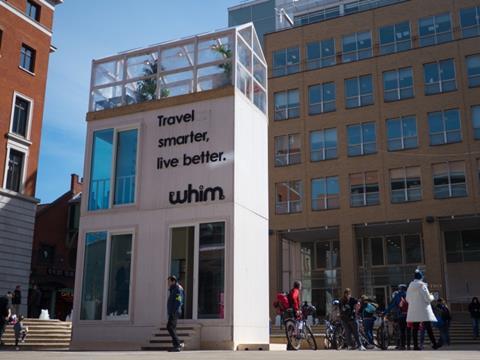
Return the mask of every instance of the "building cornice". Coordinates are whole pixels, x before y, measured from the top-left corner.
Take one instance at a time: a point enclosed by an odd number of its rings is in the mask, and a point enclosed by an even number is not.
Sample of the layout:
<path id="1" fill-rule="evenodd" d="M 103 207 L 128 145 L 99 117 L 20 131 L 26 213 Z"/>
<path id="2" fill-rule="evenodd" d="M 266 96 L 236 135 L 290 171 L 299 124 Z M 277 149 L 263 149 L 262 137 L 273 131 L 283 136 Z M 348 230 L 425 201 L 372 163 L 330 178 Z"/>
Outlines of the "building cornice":
<path id="1" fill-rule="evenodd" d="M 6 9 L 31 25 L 45 34 L 50 37 L 52 36 L 52 31 L 47 28 L 41 24 L 31 19 L 27 16 L 21 11 L 9 3 L 4 0 L 0 0 L 0 7 L 2 7 Z"/>
<path id="2" fill-rule="evenodd" d="M 0 195 L 25 201 L 35 204 L 41 203 L 40 202 L 40 200 L 36 198 L 25 195 L 6 189 L 0 187 Z"/>

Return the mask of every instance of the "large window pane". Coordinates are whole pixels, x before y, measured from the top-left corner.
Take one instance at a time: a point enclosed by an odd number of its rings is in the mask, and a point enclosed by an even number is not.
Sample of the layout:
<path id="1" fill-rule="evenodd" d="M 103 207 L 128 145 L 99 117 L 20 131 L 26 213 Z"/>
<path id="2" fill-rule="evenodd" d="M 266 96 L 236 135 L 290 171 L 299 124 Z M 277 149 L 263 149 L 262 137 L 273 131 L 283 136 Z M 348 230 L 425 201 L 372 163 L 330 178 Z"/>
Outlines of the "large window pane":
<path id="1" fill-rule="evenodd" d="M 386 237 L 386 244 L 387 262 L 389 265 L 398 264 L 402 264 L 402 258 L 401 237 L 399 236 L 388 236 L 390 237 Z"/>
<path id="2" fill-rule="evenodd" d="M 20 192 L 22 183 L 23 170 L 25 154 L 19 151 L 12 149 L 10 149 L 8 160 L 7 176 L 6 183 L 6 188 L 16 192 Z"/>
<path id="3" fill-rule="evenodd" d="M 111 243 L 109 269 L 108 297 L 107 310 L 107 316 L 110 318 L 125 319 L 129 317 L 130 280 L 132 247 L 132 234 L 123 234 L 121 235 L 111 235 Z"/>
<path id="4" fill-rule="evenodd" d="M 83 281 L 82 298 L 80 320 L 102 320 L 103 297 L 106 250 L 107 232 L 86 233 Z"/>
<path id="5" fill-rule="evenodd" d="M 12 126 L 12 132 L 25 138 L 27 134 L 27 127 L 30 109 L 30 102 L 18 96 L 15 99 L 15 104 L 13 121 Z"/>
<path id="6" fill-rule="evenodd" d="M 107 129 L 105 130 L 95 131 L 93 134 L 93 140 L 92 155 L 89 194 L 89 204 L 88 209 L 91 210 L 107 209 L 109 206 L 110 182 L 112 163 L 113 141 L 114 129 Z"/>
<path id="7" fill-rule="evenodd" d="M 221 222 L 215 223 L 210 223 L 200 224 L 199 251 L 199 260 L 198 275 L 199 279 L 198 290 L 198 319 L 224 319 L 224 294 L 225 262 L 225 223 Z"/>
<path id="8" fill-rule="evenodd" d="M 422 252 L 421 239 L 419 235 L 405 235 L 405 263 L 410 264 L 418 264 L 422 262 Z"/>
<path id="9" fill-rule="evenodd" d="M 136 166 L 137 152 L 137 141 L 138 129 L 131 129 L 133 130 L 122 131 L 118 133 L 117 142 L 116 168 L 115 175 L 115 193 L 114 202 L 116 205 L 134 203 L 135 201 Z"/>
<path id="10" fill-rule="evenodd" d="M 372 265 L 375 266 L 384 265 L 383 238 L 372 238 L 370 239 L 371 243 L 371 249 Z"/>

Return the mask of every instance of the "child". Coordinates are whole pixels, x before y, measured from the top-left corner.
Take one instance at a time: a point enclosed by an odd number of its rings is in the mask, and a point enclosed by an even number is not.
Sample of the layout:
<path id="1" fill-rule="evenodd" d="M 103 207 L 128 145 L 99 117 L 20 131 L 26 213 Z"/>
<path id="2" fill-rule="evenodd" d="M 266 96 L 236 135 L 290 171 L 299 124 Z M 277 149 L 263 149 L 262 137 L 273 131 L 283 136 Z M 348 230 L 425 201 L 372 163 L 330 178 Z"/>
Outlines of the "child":
<path id="1" fill-rule="evenodd" d="M 18 345 L 19 341 L 24 342 L 27 334 L 28 332 L 28 328 L 23 325 L 24 316 L 20 316 L 14 326 L 15 338 L 15 344 L 16 350 L 20 350 Z"/>

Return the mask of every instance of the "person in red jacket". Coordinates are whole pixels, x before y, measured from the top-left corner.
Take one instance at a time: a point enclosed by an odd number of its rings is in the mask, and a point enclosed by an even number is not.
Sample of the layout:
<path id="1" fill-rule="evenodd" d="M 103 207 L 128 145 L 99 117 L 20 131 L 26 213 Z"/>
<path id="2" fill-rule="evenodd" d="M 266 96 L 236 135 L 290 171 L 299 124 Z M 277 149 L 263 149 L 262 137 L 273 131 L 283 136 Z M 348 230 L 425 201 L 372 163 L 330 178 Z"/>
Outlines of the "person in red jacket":
<path id="1" fill-rule="evenodd" d="M 296 317 L 299 317 L 301 313 L 301 303 L 300 296 L 301 286 L 301 282 L 299 281 L 295 281 L 291 290 L 289 294 L 289 299 L 290 305 L 293 310 Z"/>

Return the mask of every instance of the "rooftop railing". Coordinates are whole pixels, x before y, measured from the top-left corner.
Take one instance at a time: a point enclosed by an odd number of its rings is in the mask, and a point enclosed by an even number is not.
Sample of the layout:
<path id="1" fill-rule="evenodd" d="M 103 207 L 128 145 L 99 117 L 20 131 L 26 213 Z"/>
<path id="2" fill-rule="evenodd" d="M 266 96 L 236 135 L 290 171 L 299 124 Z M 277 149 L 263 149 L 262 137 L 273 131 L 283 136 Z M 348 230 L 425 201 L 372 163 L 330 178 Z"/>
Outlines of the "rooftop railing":
<path id="1" fill-rule="evenodd" d="M 199 35 L 179 40 L 151 46 L 147 48 L 130 51 L 106 58 L 93 61 L 92 66 L 90 101 L 89 107 L 90 111 L 99 111 L 164 98 L 182 95 L 235 85 L 262 111 L 266 113 L 267 91 L 267 66 L 254 26 L 251 23 L 207 34 Z"/>

